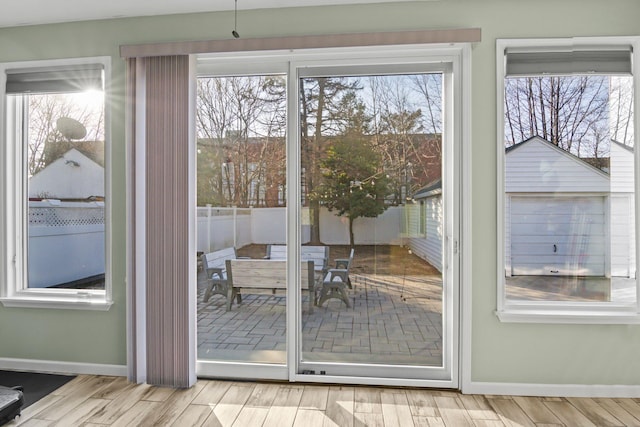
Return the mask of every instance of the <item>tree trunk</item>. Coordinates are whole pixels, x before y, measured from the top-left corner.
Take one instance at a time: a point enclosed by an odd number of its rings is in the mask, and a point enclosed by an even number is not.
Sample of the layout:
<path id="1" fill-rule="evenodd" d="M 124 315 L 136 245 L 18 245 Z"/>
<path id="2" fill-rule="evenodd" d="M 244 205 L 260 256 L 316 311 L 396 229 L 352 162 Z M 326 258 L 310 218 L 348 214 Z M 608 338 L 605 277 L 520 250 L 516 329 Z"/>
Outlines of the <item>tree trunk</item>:
<path id="1" fill-rule="evenodd" d="M 350 246 L 352 249 L 355 245 L 354 244 L 354 233 L 353 228 L 354 218 L 349 217 L 349 230 Z"/>
<path id="2" fill-rule="evenodd" d="M 326 78 L 318 78 L 318 104 L 316 114 L 315 132 L 313 144 L 310 151 L 310 156 L 308 165 L 311 170 L 307 171 L 310 178 L 309 183 L 312 184 L 308 186 L 307 190 L 310 194 L 318 183 L 319 179 L 317 179 L 319 174 L 317 164 L 319 160 L 320 146 L 322 139 L 322 127 L 325 97 Z M 309 206 L 311 211 L 310 240 L 312 245 L 317 245 L 321 244 L 320 237 L 320 204 L 318 199 L 314 198 L 310 200 Z"/>

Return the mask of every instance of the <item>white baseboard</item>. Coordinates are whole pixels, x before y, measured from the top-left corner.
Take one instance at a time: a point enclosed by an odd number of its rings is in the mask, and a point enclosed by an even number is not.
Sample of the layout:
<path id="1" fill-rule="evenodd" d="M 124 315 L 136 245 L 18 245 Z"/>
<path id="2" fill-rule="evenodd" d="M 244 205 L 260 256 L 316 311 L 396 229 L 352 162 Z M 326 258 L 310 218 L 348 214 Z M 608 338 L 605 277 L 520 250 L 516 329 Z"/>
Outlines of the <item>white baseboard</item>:
<path id="1" fill-rule="evenodd" d="M 71 362 L 42 360 L 26 359 L 0 358 L 0 369 L 7 370 L 36 372 L 62 374 L 75 374 L 73 375 L 85 374 L 115 376 L 127 376 L 127 367 L 123 365 L 95 364 L 91 363 Z"/>
<path id="2" fill-rule="evenodd" d="M 510 383 L 471 382 L 463 386 L 462 391 L 465 394 L 478 394 L 501 395 L 524 396 L 559 397 L 585 397 L 636 398 L 640 398 L 640 385 L 606 385 L 556 384 L 511 383 Z"/>

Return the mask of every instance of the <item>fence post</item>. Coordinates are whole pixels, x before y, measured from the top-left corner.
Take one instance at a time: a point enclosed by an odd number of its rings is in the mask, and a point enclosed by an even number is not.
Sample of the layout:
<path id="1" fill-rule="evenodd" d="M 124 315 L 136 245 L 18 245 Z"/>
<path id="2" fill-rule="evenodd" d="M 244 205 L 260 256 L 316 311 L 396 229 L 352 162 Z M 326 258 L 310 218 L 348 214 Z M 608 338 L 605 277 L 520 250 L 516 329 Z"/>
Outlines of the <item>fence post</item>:
<path id="1" fill-rule="evenodd" d="M 206 219 L 207 223 L 206 228 L 207 244 L 208 252 L 212 252 L 211 241 L 211 214 L 212 210 L 211 208 L 211 204 L 206 204 L 206 213 L 207 211 Z"/>
<path id="2" fill-rule="evenodd" d="M 235 249 L 237 246 L 237 206 L 233 206 L 233 243 Z"/>

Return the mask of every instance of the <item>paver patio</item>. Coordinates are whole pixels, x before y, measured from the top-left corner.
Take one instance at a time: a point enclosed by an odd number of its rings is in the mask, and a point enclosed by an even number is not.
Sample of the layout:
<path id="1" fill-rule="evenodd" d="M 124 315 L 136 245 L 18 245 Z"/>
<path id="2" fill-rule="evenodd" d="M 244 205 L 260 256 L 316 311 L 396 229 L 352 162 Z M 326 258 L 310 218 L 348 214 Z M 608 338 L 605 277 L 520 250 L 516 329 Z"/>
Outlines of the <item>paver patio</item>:
<path id="1" fill-rule="evenodd" d="M 348 291 L 353 307 L 349 309 L 339 299 L 330 300 L 310 314 L 306 310 L 306 295 L 303 295 L 302 327 L 303 359 L 307 361 L 333 361 L 363 363 L 412 364 L 440 366 L 442 362 L 442 277 L 427 263 L 411 254 L 405 262 L 411 265 L 398 272 L 398 265 L 392 266 L 378 254 L 368 257 L 365 248 L 356 249 L 356 256 L 351 276 L 353 288 Z M 231 311 L 226 312 L 223 297 L 215 295 L 205 304 L 202 297 L 207 283 L 203 273 L 199 273 L 198 298 L 198 358 L 205 360 L 253 361 L 267 363 L 285 363 L 285 308 L 286 298 L 281 295 L 243 295 L 243 304 L 234 304 Z M 341 257 L 340 251 L 332 248 L 332 259 Z"/>

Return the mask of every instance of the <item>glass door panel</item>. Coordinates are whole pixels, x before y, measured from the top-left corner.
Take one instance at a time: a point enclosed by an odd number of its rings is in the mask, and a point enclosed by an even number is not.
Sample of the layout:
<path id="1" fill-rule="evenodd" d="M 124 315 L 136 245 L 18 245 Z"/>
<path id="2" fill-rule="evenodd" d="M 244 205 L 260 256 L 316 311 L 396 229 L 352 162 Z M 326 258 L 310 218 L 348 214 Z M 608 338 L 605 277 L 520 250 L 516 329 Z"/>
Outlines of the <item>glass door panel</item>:
<path id="1" fill-rule="evenodd" d="M 282 74 L 226 77 L 199 77 L 197 83 L 197 240 L 198 261 L 197 324 L 198 360 L 268 364 L 286 364 L 286 269 L 284 259 L 274 245 L 284 245 L 286 241 L 286 161 L 285 140 L 286 118 L 286 79 Z M 251 273 L 258 270 L 283 279 L 278 286 L 266 288 L 265 281 Z M 271 247 L 275 256 L 267 260 Z"/>
<path id="2" fill-rule="evenodd" d="M 300 374 L 408 377 L 406 368 L 415 366 L 440 368 L 444 366 L 443 350 L 449 342 L 445 332 L 445 265 L 446 205 L 443 193 L 443 104 L 444 73 L 350 76 L 346 73 L 299 78 L 301 167 L 301 260 L 312 259 L 321 247 L 327 257 L 316 261 L 316 307 L 312 314 L 302 309 Z M 421 374 L 413 373 L 411 378 L 420 378 Z"/>

